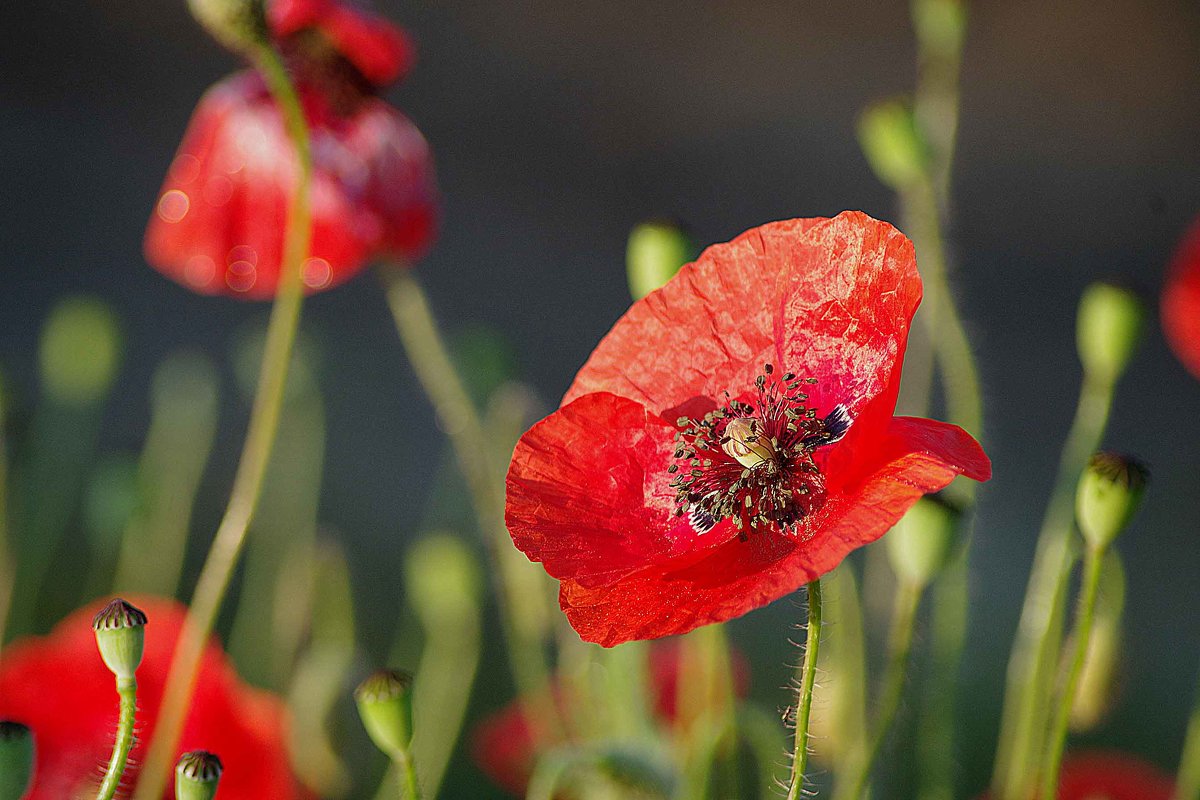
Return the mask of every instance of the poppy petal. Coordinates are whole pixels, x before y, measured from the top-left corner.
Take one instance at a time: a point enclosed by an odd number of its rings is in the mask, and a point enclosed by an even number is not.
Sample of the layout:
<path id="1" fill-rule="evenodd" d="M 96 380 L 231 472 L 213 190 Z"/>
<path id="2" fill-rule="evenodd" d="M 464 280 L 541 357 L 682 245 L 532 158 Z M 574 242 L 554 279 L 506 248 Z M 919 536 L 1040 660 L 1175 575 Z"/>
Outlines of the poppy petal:
<path id="1" fill-rule="evenodd" d="M 1200 218 L 1198 218 L 1184 237 L 1171 263 L 1161 299 L 1161 310 L 1162 324 L 1167 340 L 1177 357 L 1194 376 L 1200 379 Z"/>
<path id="2" fill-rule="evenodd" d="M 403 77 L 411 68 L 415 59 L 415 49 L 411 41 L 401 29 L 384 18 L 369 14 L 335 0 L 273 0 L 269 5 L 269 22 L 273 35 L 283 38 L 308 28 L 319 30 L 340 54 L 352 64 L 366 80 L 377 86 L 389 84 Z"/>

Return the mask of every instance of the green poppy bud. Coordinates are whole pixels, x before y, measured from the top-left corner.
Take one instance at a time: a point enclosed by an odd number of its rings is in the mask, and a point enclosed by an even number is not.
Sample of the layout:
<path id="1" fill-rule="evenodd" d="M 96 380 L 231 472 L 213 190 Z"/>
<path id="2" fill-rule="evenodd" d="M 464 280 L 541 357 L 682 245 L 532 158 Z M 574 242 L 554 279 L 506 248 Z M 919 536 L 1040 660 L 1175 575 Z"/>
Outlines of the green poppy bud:
<path id="1" fill-rule="evenodd" d="M 1132 458 L 1108 452 L 1101 452 L 1093 456 L 1078 485 L 1076 501 L 1077 522 L 1083 537 L 1091 547 L 1103 549 L 1110 545 L 1125 528 L 1140 505 L 1148 475 L 1146 468 Z"/>
<path id="2" fill-rule="evenodd" d="M 1145 307 L 1140 298 L 1132 291 L 1105 283 L 1093 283 L 1084 292 L 1081 298 L 1077 318 L 1077 348 L 1085 373 L 1088 377 L 1110 385 L 1116 382 L 1126 369 L 1140 338 L 1145 314 Z"/>
<path id="3" fill-rule="evenodd" d="M 175 792 L 176 800 L 211 800 L 215 797 L 223 768 L 221 761 L 215 754 L 201 750 L 185 752 L 177 762 L 175 773 Z"/>
<path id="4" fill-rule="evenodd" d="M 462 619 L 476 616 L 482 590 L 482 577 L 478 566 L 469 548 L 458 538 L 449 534 L 433 534 L 416 543 L 408 553 L 405 562 L 405 586 L 411 604 L 426 628 L 443 630 L 448 626 L 461 626 Z"/>
<path id="5" fill-rule="evenodd" d="M 958 534 L 961 510 L 939 495 L 928 495 L 919 500 L 892 529 L 885 538 L 890 563 L 897 576 L 906 582 L 924 587 L 939 574 L 948 561 Z"/>
<path id="6" fill-rule="evenodd" d="M 93 620 L 93 626 L 99 651 L 105 663 L 119 681 L 132 681 L 142 660 L 144 645 L 144 628 L 147 623 L 147 617 L 143 612 L 122 599 L 118 598 L 113 600 L 96 614 Z"/>
<path id="7" fill-rule="evenodd" d="M 264 0 L 188 0 L 188 6 L 194 18 L 216 39 L 225 46 L 237 52 L 247 52 L 269 40 Z"/>
<path id="8" fill-rule="evenodd" d="M 26 793 L 31 782 L 34 759 L 34 744 L 32 734 L 28 727 L 20 723 L 11 721 L 0 721 L 0 800 L 20 800 Z"/>
<path id="9" fill-rule="evenodd" d="M 927 173 L 929 161 L 929 148 L 918 130 L 913 112 L 907 100 L 891 99 L 874 104 L 866 109 L 859 118 L 858 133 L 860 145 L 868 161 L 879 180 L 891 188 L 899 190 L 912 186 Z"/>
<path id="10" fill-rule="evenodd" d="M 914 29 L 918 40 L 922 46 L 944 55 L 954 56 L 961 51 L 966 28 L 966 7 L 963 0 L 914 0 L 911 10 Z"/>
<path id="11" fill-rule="evenodd" d="M 362 721 L 372 740 L 380 750 L 392 757 L 408 752 L 413 730 L 412 715 L 412 675 L 406 672 L 390 670 L 379 670 L 363 681 L 355 691 L 355 698 Z"/>
<path id="12" fill-rule="evenodd" d="M 97 299 L 88 297 L 73 297 L 60 302 L 51 312 L 41 333 L 39 356 L 42 383 L 48 396 L 65 405 L 80 406 L 98 401 L 106 394 L 115 375 L 120 357 L 121 339 L 117 321 L 109 307 Z"/>
<path id="13" fill-rule="evenodd" d="M 635 300 L 641 299 L 651 292 L 661 287 L 694 257 L 694 247 L 686 233 L 678 225 L 662 221 L 652 221 L 637 225 L 630 233 L 626 254 L 627 272 L 631 294 Z"/>

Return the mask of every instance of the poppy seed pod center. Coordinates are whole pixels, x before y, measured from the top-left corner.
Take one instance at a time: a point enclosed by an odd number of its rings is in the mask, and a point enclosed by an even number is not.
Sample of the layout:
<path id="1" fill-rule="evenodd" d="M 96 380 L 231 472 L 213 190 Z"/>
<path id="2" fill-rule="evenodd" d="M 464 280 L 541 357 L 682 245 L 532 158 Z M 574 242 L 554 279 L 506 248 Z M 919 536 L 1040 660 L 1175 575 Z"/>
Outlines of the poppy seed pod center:
<path id="1" fill-rule="evenodd" d="M 778 379 L 771 364 L 755 379 L 756 403 L 751 403 L 725 396 L 726 403 L 698 420 L 682 417 L 677 420 L 675 459 L 668 469 L 674 476 L 670 486 L 676 490 L 676 517 L 686 514 L 696 532 L 705 533 L 727 518 L 738 528 L 740 538 L 745 539 L 749 530 L 772 527 L 787 531 L 825 504 L 825 480 L 812 455 L 819 448 L 841 440 L 852 422 L 846 407 L 838 404 L 825 418 L 806 405 L 809 398 L 800 388 L 817 381 L 787 373 Z"/>

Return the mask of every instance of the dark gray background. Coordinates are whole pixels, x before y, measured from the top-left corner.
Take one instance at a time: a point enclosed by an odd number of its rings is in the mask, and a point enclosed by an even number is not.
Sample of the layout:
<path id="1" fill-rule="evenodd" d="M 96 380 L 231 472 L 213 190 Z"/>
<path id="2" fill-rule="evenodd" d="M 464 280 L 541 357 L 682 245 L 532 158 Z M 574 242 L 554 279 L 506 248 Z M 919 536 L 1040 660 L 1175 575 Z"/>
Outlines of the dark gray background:
<path id="1" fill-rule="evenodd" d="M 894 199 L 871 175 L 854 140 L 855 117 L 866 102 L 911 88 L 914 53 L 903 3 L 639 2 L 570 3 L 451 0 L 427 4 L 386 2 L 382 9 L 416 36 L 421 58 L 410 80 L 387 94 L 422 128 L 435 149 L 446 208 L 442 240 L 419 270 L 440 316 L 451 329 L 484 322 L 511 338 L 524 376 L 548 398 L 557 398 L 597 340 L 629 303 L 621 259 L 627 230 L 645 216 L 686 219 L 701 244 L 724 240 L 762 221 L 858 208 L 894 220 Z M 964 66 L 961 139 L 954 184 L 958 293 L 982 366 L 995 477 L 982 495 L 974 564 L 972 649 L 965 681 L 973 708 L 964 761 L 975 787 L 985 779 L 1006 648 L 1014 627 L 1042 507 L 1078 389 L 1072 315 L 1080 289 L 1099 275 L 1120 278 L 1156 297 L 1173 243 L 1200 207 L 1200 5 L 1191 0 L 1132 3 L 1121 0 L 1022 0 L 973 6 Z M 145 431 L 148 378 L 160 357 L 181 345 L 199 346 L 223 361 L 235 328 L 263 314 L 263 307 L 191 295 L 146 267 L 139 252 L 142 230 L 193 103 L 236 62 L 206 39 L 178 2 L 5 2 L 0 53 L 0 363 L 21 385 L 33 387 L 37 328 L 55 297 L 86 290 L 108 299 L 125 319 L 129 352 L 103 436 L 106 447 L 137 450 Z M 1173 767 L 1200 660 L 1197 576 L 1200 572 L 1200 385 L 1171 357 L 1155 323 L 1120 391 L 1107 443 L 1147 458 L 1156 476 L 1144 510 L 1122 547 L 1129 569 L 1128 673 L 1122 705 L 1098 740 L 1131 748 Z M 361 585 L 385 592 L 394 559 L 426 503 L 429 450 L 406 445 L 411 432 L 432 430 L 432 418 L 396 343 L 377 282 L 367 275 L 306 305 L 304 325 L 324 342 L 329 438 L 322 516 L 344 532 Z M 735 624 L 735 635 L 755 661 L 758 695 L 782 706 L 786 626 L 799 612 L 785 601 Z M 245 410 L 229 402 L 196 528 L 213 529 L 236 456 Z M 501 703 L 495 679 L 486 682 L 480 706 Z"/>

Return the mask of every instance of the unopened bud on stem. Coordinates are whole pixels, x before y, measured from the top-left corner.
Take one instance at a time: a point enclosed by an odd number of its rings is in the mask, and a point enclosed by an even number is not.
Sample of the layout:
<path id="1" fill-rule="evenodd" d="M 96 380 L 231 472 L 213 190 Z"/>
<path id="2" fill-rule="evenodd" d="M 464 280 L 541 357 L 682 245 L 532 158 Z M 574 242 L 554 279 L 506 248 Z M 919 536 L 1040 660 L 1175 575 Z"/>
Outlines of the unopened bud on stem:
<path id="1" fill-rule="evenodd" d="M 391 757 L 407 753 L 411 742 L 413 729 L 412 716 L 412 675 L 406 672 L 391 670 L 381 670 L 374 673 L 361 683 L 355 692 L 355 699 L 365 728 L 376 746 Z"/>
<path id="2" fill-rule="evenodd" d="M 130 681 L 134 679 L 136 671 L 142 660 L 144 645 L 144 628 L 147 623 L 147 617 L 143 612 L 122 599 L 116 598 L 97 613 L 92 621 L 99 651 L 105 663 L 119 681 Z"/>
<path id="3" fill-rule="evenodd" d="M 860 145 L 868 161 L 879 180 L 892 189 L 901 190 L 911 187 L 927 174 L 929 166 L 929 147 L 919 132 L 913 112 L 908 102 L 902 99 L 891 99 L 871 105 L 861 114 L 858 125 L 858 134 Z"/>
<path id="4" fill-rule="evenodd" d="M 178 760 L 175 772 L 175 792 L 176 800 L 213 800 L 216 794 L 218 785 L 223 769 L 221 761 L 215 754 L 201 750 L 186 752 Z"/>
<path id="5" fill-rule="evenodd" d="M 1089 546 L 1100 549 L 1107 548 L 1125 528 L 1140 505 L 1149 473 L 1144 466 L 1132 458 L 1109 452 L 1101 452 L 1093 456 L 1078 485 L 1076 508 L 1079 529 Z"/>
<path id="6" fill-rule="evenodd" d="M 34 745 L 32 733 L 26 725 L 11 721 L 0 721 L 0 800 L 20 800 L 25 794 L 31 782 L 34 757 Z"/>
<path id="7" fill-rule="evenodd" d="M 632 230 L 628 241 L 626 257 L 628 278 L 631 294 L 636 301 L 662 286 L 679 271 L 682 266 L 694 258 L 694 248 L 688 236 L 680 227 L 669 222 L 654 221 L 640 224 Z"/>
<path id="8" fill-rule="evenodd" d="M 923 587 L 938 575 L 949 560 L 957 536 L 962 511 L 939 495 L 929 495 L 920 499 L 885 537 L 890 563 L 897 576 L 906 582 Z"/>
<path id="9" fill-rule="evenodd" d="M 264 0 L 188 0 L 188 6 L 194 17 L 207 31 L 223 45 L 237 52 L 248 52 L 269 40 Z"/>
<path id="10" fill-rule="evenodd" d="M 1081 298 L 1077 318 L 1077 344 L 1080 360 L 1088 377 L 1110 385 L 1116 382 L 1126 369 L 1140 338 L 1146 309 L 1140 298 L 1131 290 L 1104 283 L 1093 283 L 1084 292 Z"/>

